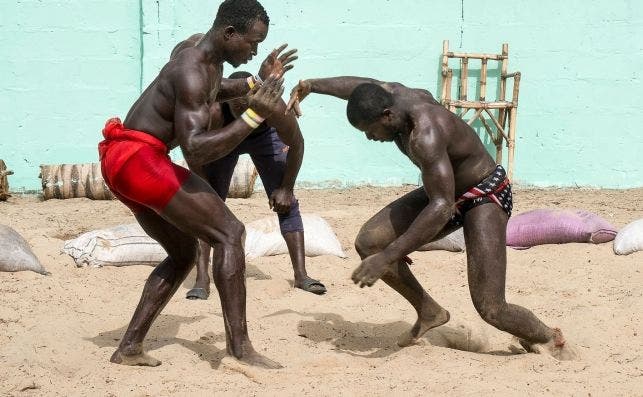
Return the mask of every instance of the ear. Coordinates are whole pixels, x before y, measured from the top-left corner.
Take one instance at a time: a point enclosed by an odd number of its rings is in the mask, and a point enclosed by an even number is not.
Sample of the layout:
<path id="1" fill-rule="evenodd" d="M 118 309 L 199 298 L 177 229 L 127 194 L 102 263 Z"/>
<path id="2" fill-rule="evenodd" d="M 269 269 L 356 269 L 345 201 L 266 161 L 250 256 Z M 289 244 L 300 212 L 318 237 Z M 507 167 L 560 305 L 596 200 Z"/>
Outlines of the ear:
<path id="1" fill-rule="evenodd" d="M 390 108 L 385 108 L 382 112 L 381 116 L 381 120 L 388 123 L 392 122 L 393 118 L 394 118 L 394 114 Z"/>
<path id="2" fill-rule="evenodd" d="M 236 29 L 232 26 L 228 26 L 224 29 L 223 34 L 224 40 L 229 40 L 231 39 L 233 35 L 237 34 L 237 33 Z"/>

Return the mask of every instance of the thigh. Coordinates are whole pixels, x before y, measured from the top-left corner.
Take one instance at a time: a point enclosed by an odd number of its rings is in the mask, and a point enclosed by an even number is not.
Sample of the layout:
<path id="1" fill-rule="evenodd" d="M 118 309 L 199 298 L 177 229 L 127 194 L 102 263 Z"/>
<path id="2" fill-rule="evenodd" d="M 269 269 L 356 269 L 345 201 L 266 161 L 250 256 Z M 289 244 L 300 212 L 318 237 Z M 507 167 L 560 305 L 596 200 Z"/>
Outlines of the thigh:
<path id="1" fill-rule="evenodd" d="M 469 287 L 473 299 L 487 299 L 504 298 L 506 270 L 506 227 L 509 216 L 495 203 L 488 203 L 473 208 L 466 213 L 463 228 L 466 246 Z"/>
<path id="2" fill-rule="evenodd" d="M 428 205 L 429 201 L 423 186 L 408 193 L 394 201 L 381 210 L 368 220 L 362 227 L 359 233 L 361 235 L 367 235 L 371 239 L 377 240 L 380 244 L 387 245 L 407 231 L 409 227 L 421 212 Z M 431 241 L 439 239 L 461 227 L 448 222 L 444 227 Z"/>
<path id="3" fill-rule="evenodd" d="M 259 136 L 252 141 L 252 146 L 247 148 L 247 152 L 249 153 L 261 179 L 268 196 L 276 189 L 280 187 L 285 173 L 288 147 L 280 140 L 275 130 L 271 130 Z"/>
<path id="4" fill-rule="evenodd" d="M 243 225 L 234 215 L 219 196 L 206 181 L 192 173 L 183 184 L 160 214 L 164 219 L 183 232 L 207 242 L 227 242 L 240 243 L 236 241 L 230 241 L 231 237 L 238 239 L 240 228 L 243 232 Z"/>
<path id="5" fill-rule="evenodd" d="M 163 247 L 169 256 L 180 261 L 184 259 L 188 261 L 195 256 L 197 240 L 191 235 L 180 230 L 151 209 L 146 209 L 136 213 L 135 216 L 138 222 L 146 233 Z"/>

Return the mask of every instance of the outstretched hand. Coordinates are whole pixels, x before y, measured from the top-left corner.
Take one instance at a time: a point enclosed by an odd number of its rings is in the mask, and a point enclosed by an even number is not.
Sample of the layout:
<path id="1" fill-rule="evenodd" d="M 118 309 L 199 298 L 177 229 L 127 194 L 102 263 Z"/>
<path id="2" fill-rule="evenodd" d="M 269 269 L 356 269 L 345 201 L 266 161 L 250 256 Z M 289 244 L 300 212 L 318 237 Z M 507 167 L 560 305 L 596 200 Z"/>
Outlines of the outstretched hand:
<path id="1" fill-rule="evenodd" d="M 282 54 L 281 53 L 288 45 L 284 44 L 273 50 L 261 64 L 258 76 L 265 80 L 269 75 L 277 75 L 281 76 L 294 67 L 291 63 L 297 59 L 298 59 L 297 53 L 297 49 L 292 49 Z"/>
<path id="2" fill-rule="evenodd" d="M 260 87 L 255 87 L 248 95 L 248 101 L 249 107 L 253 109 L 258 115 L 264 118 L 268 118 L 272 113 L 278 109 L 281 104 L 281 100 L 284 90 L 283 84 L 285 80 L 279 75 L 270 75 Z"/>
<path id="3" fill-rule="evenodd" d="M 311 93 L 311 83 L 307 80 L 300 80 L 298 84 L 291 90 L 291 94 L 290 99 L 287 105 L 285 113 L 293 111 L 296 117 L 301 117 L 302 113 L 300 106 L 301 101 L 307 96 Z"/>

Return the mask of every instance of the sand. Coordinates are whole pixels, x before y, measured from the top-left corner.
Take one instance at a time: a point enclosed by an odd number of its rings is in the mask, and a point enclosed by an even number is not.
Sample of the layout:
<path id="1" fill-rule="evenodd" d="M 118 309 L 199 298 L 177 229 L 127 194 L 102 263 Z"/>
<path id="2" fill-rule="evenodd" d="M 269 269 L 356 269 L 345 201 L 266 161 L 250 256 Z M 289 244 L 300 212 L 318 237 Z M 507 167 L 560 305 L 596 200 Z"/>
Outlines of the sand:
<path id="1" fill-rule="evenodd" d="M 621 257 L 612 254 L 612 245 L 572 244 L 542 246 L 523 251 L 508 250 L 507 300 L 530 308 L 549 325 L 561 327 L 583 356 L 576 362 L 559 362 L 547 356 L 517 352 L 512 337 L 485 324 L 477 315 L 468 296 L 465 253 L 429 252 L 411 254 L 417 277 L 452 315 L 451 322 L 428 333 L 418 344 L 401 350 L 395 343 L 397 337 L 417 319 L 410 305 L 380 281 L 371 288 L 359 289 L 350 282 L 350 274 L 359 261 L 352 242 L 361 224 L 380 208 L 414 187 L 362 188 L 346 190 L 299 190 L 302 212 L 317 212 L 330 222 L 350 258 L 323 257 L 307 258 L 309 274 L 324 281 L 330 292 L 321 297 L 292 288 L 292 270 L 287 255 L 256 259 L 247 264 L 248 320 L 250 336 L 257 350 L 284 365 L 285 369 L 269 371 L 243 366 L 225 355 L 225 339 L 220 305 L 216 293 L 207 301 L 188 301 L 183 296 L 194 280 L 194 271 L 158 318 L 145 343 L 146 350 L 164 363 L 156 368 L 128 367 L 112 364 L 108 360 L 122 336 L 151 268 L 142 266 L 123 268 L 77 268 L 71 258 L 59 252 L 64 240 L 90 230 L 134 221 L 132 215 L 117 201 L 92 201 L 84 199 L 41 201 L 34 197 L 13 197 L 0 205 L 0 222 L 16 229 L 27 239 L 51 275 L 47 277 L 30 272 L 0 273 L 0 395 L 82 395 L 115 396 L 223 395 L 459 395 L 470 394 L 529 395 L 643 395 L 643 340 L 641 333 L 643 252 Z M 619 227 L 643 216 L 643 190 L 523 190 L 515 191 L 515 214 L 537 208 L 582 208 L 599 214 Z M 245 222 L 270 214 L 264 194 L 258 191 L 251 199 L 230 199 L 230 208 Z"/>

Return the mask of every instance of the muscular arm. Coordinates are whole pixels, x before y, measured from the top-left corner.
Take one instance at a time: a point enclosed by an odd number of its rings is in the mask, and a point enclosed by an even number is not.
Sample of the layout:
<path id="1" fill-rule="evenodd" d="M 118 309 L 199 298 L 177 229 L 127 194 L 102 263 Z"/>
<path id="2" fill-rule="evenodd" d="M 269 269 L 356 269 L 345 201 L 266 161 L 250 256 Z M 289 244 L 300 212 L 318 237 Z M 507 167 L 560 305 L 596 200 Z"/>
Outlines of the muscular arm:
<path id="1" fill-rule="evenodd" d="M 390 263 L 398 261 L 435 237 L 444 227 L 450 219 L 454 211 L 455 191 L 455 185 L 453 171 L 447 152 L 445 140 L 442 134 L 429 127 L 416 132 L 417 138 L 412 137 L 410 152 L 420 165 L 424 187 L 430 203 L 424 208 L 405 232 L 385 248 L 383 253 Z"/>
<path id="2" fill-rule="evenodd" d="M 378 84 L 383 84 L 383 82 L 374 79 L 368 78 L 348 76 L 344 76 L 342 77 L 338 77 L 314 79 L 308 79 L 307 82 L 309 82 L 311 86 L 311 92 L 314 93 L 334 96 L 343 99 L 348 100 L 354 89 L 361 84 L 367 83 Z"/>
<path id="3" fill-rule="evenodd" d="M 275 128 L 280 138 L 289 148 L 286 161 L 286 168 L 281 187 L 293 191 L 297 176 L 301 166 L 304 152 L 304 140 L 300 129 L 295 117 L 291 114 L 285 115 L 286 104 L 281 100 L 278 109 L 267 120 L 268 125 Z"/>
<path id="4" fill-rule="evenodd" d="M 240 97 L 246 95 L 249 91 L 249 86 L 245 78 L 231 79 L 223 78 L 221 81 L 221 85 L 218 93 L 216 97 L 216 102 L 224 102 L 224 101 Z"/>
<path id="5" fill-rule="evenodd" d="M 191 169 L 201 169 L 202 165 L 216 160 L 226 155 L 248 136 L 252 130 L 243 120 L 239 119 L 217 130 L 208 130 L 210 117 L 208 103 L 209 94 L 208 87 L 207 71 L 195 70 L 184 70 L 179 73 L 175 85 L 176 99 L 174 121 L 174 130 L 185 159 Z"/>

